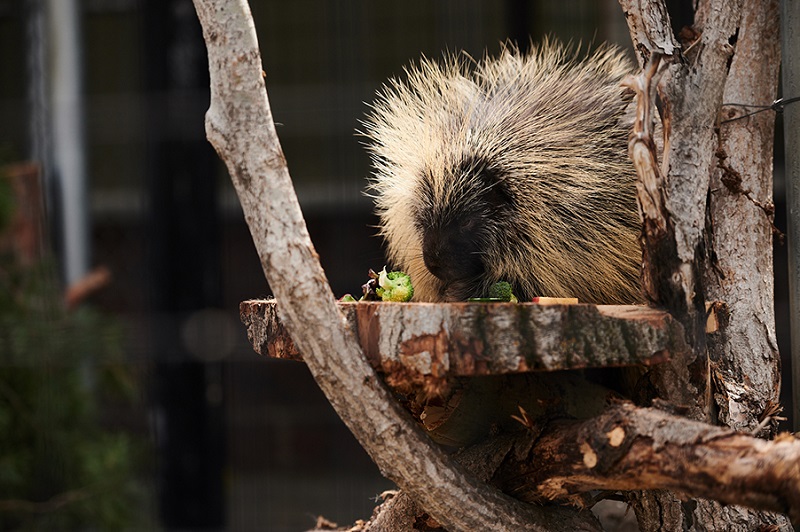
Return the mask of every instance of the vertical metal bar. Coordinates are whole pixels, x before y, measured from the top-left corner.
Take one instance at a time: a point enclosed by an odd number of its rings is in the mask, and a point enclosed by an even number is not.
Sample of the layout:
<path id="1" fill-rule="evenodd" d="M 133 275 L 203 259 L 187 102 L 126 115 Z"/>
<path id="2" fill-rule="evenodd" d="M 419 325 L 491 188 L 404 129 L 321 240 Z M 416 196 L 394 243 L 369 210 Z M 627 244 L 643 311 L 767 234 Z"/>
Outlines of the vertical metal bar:
<path id="1" fill-rule="evenodd" d="M 784 115 L 787 221 L 788 261 L 790 300 L 791 353 L 791 365 L 793 393 L 793 403 L 792 407 L 794 431 L 800 430 L 800 239 L 800 181 L 800 103 L 786 106 Z M 800 0 L 781 0 L 782 64 L 783 97 L 800 96 Z"/>
<path id="2" fill-rule="evenodd" d="M 29 109 L 30 124 L 28 157 L 33 161 L 38 161 L 40 168 L 46 210 L 51 210 L 51 198 L 52 185 L 50 181 L 52 174 L 52 155 L 50 119 L 47 86 L 46 61 L 48 43 L 45 15 L 45 8 L 43 0 L 26 0 L 25 7 L 26 21 L 27 61 L 27 97 Z"/>
<path id="3" fill-rule="evenodd" d="M 54 170 L 60 198 L 61 248 L 65 281 L 70 285 L 86 275 L 89 267 L 89 225 L 84 126 L 84 116 L 81 50 L 81 27 L 80 6 L 78 0 L 47 0 L 47 12 L 50 44 L 51 102 L 53 134 Z"/>

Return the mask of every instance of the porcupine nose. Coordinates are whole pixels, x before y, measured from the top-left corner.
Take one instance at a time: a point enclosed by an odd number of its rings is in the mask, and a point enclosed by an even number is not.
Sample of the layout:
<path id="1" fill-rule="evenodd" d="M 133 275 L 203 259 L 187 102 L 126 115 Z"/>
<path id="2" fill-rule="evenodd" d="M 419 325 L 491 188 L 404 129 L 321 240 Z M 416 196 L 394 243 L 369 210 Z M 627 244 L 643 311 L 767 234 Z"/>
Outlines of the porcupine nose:
<path id="1" fill-rule="evenodd" d="M 426 231 L 423 238 L 423 260 L 428 270 L 435 276 L 446 283 L 467 279 L 481 275 L 485 270 L 474 235 L 465 228 L 452 224 Z"/>

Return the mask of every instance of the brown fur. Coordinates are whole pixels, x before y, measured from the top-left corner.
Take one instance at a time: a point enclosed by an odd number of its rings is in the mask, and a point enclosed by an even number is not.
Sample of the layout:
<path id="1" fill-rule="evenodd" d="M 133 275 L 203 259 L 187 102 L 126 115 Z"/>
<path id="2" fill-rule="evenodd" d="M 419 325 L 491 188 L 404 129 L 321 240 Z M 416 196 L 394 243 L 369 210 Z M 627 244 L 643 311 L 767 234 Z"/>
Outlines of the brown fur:
<path id="1" fill-rule="evenodd" d="M 415 286 L 414 301 L 445 301 L 484 296 L 488 286 L 499 280 L 510 281 L 521 300 L 536 296 L 577 297 L 583 302 L 628 303 L 639 300 L 638 276 L 640 259 L 634 170 L 626 155 L 629 124 L 624 117 L 631 99 L 625 97 L 619 81 L 633 69 L 620 52 L 608 46 L 586 56 L 560 44 L 546 42 L 525 55 L 509 45 L 496 57 L 475 61 L 450 56 L 440 63 L 424 60 L 407 70 L 406 81 L 393 80 L 380 94 L 365 124 L 375 171 L 369 189 L 375 200 L 391 266 L 409 273 Z"/>

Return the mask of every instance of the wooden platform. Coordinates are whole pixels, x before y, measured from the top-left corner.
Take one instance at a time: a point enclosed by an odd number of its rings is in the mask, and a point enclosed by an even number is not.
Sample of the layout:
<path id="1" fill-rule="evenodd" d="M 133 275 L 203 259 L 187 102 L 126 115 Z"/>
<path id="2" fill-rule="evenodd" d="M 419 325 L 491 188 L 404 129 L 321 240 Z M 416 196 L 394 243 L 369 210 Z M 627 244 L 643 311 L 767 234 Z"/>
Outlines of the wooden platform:
<path id="1" fill-rule="evenodd" d="M 387 374 L 405 373 L 409 376 L 441 378 L 589 368 L 652 365 L 683 356 L 687 351 L 682 327 L 666 312 L 641 306 L 565 305 L 542 305 L 530 303 L 403 303 L 360 302 L 338 304 L 348 323 L 356 332 L 365 354 L 376 369 Z M 255 351 L 263 355 L 281 359 L 303 360 L 279 319 L 275 300 L 250 300 L 240 303 L 240 315 Z"/>

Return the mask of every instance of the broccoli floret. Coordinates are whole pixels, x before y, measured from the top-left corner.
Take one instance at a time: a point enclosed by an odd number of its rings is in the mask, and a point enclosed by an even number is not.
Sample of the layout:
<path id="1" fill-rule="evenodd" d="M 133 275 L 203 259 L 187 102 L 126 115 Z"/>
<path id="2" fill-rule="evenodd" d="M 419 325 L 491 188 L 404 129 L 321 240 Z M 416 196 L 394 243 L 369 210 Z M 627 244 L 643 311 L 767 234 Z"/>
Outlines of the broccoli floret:
<path id="1" fill-rule="evenodd" d="M 409 301 L 413 295 L 413 288 L 410 276 L 404 272 L 398 271 L 386 272 L 385 266 L 382 271 L 378 274 L 378 286 L 375 291 L 382 301 L 403 302 Z"/>
<path id="2" fill-rule="evenodd" d="M 500 281 L 495 283 L 489 288 L 488 297 L 493 300 L 497 300 L 515 303 L 519 301 L 512 291 L 512 286 L 507 281 Z"/>

